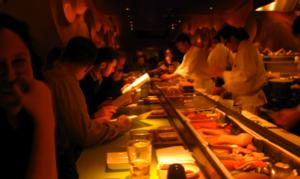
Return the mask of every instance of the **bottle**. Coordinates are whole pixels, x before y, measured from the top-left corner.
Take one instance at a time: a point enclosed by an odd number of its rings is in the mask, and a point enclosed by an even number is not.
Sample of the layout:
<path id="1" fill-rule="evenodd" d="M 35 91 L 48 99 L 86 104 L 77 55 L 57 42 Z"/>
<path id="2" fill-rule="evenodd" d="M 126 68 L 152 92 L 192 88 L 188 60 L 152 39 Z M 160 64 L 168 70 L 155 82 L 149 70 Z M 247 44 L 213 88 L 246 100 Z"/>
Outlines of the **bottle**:
<path id="1" fill-rule="evenodd" d="M 169 167 L 167 175 L 167 179 L 186 179 L 185 171 L 183 166 L 180 164 L 171 164 Z"/>

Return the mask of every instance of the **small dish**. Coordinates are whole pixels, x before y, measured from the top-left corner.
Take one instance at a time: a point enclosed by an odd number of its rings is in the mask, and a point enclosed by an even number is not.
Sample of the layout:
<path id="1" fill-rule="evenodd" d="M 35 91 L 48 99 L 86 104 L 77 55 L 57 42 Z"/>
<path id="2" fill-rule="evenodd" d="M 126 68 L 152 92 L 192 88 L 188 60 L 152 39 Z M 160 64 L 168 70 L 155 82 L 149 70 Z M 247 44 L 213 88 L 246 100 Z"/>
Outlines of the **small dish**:
<path id="1" fill-rule="evenodd" d="M 158 136 L 160 139 L 160 140 L 165 141 L 173 141 L 178 139 L 177 133 L 175 132 L 162 132 L 164 133 L 159 133 Z"/>
<path id="2" fill-rule="evenodd" d="M 128 158 L 127 152 L 111 152 L 107 153 L 107 158 L 106 160 L 107 166 L 109 169 L 116 170 L 129 169 Z"/>
<path id="3" fill-rule="evenodd" d="M 162 126 L 158 127 L 157 131 L 158 129 L 158 132 L 170 132 L 174 131 L 174 127 L 170 126 Z"/>
<path id="4" fill-rule="evenodd" d="M 192 179 L 197 177 L 198 179 L 197 175 L 198 176 L 200 171 L 199 167 L 198 167 L 195 165 L 186 165 L 188 164 L 182 166 L 186 169 L 185 170 L 186 178 L 188 179 Z"/>

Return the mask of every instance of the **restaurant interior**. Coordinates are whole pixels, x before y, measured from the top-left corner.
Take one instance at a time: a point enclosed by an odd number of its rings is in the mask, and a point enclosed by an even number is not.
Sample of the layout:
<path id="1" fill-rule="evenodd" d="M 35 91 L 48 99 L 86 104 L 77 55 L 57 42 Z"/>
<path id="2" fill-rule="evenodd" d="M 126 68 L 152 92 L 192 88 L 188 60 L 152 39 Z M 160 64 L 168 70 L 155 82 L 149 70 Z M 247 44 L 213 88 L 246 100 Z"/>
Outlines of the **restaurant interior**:
<path id="1" fill-rule="evenodd" d="M 80 36 L 91 41 L 97 49 L 108 48 L 113 49 L 116 56 L 104 56 L 101 63 L 111 64 L 106 58 L 117 59 L 126 53 L 126 61 L 119 70 L 117 61 L 111 76 L 118 73 L 120 82 L 108 83 L 104 72 L 97 72 L 101 76 L 98 88 L 103 103 L 97 103 L 98 112 L 90 114 L 89 102 L 84 91 L 79 94 L 86 97 L 83 104 L 76 104 L 79 100 L 66 106 L 83 106 L 85 115 L 90 117 L 85 124 L 73 122 L 72 125 L 92 126 L 91 122 L 95 123 L 98 113 L 102 107 L 108 104 L 114 106 L 109 118 L 97 125 L 106 125 L 112 128 L 120 127 L 121 116 L 125 115 L 130 122 L 130 127 L 109 137 L 98 139 L 102 142 L 83 142 L 87 136 L 74 140 L 76 132 L 69 132 L 69 127 L 66 127 L 68 138 L 75 147 L 81 149 L 75 161 L 75 176 L 65 177 L 72 179 L 176 179 L 271 178 L 300 178 L 300 35 L 293 31 L 295 20 L 300 14 L 300 0 L 140 0 L 0 0 L 0 12 L 9 14 L 28 25 L 34 48 L 42 63 L 46 63 L 50 50 L 57 47 L 63 48 L 58 58 L 65 58 L 67 47 L 72 38 Z M 254 100 L 250 104 L 260 106 L 254 112 L 245 108 L 243 101 L 238 101 L 240 94 L 244 94 L 244 86 L 227 87 L 234 82 L 227 82 L 228 75 L 236 71 L 240 67 L 243 74 L 247 69 L 265 80 L 259 89 L 263 93 L 265 101 L 261 106 Z M 231 67 L 222 70 L 223 86 L 219 87 L 215 80 L 219 69 L 212 67 L 207 63 L 214 46 L 204 47 L 205 42 L 204 34 L 209 31 L 212 40 L 216 37 L 222 37 L 220 42 L 232 55 Z M 237 48 L 237 52 L 232 50 L 229 45 L 233 40 L 222 35 L 222 29 L 228 25 L 248 34 L 247 43 L 256 48 L 242 57 L 248 58 L 242 65 L 235 61 L 240 57 L 241 45 Z M 199 48 L 205 58 L 205 63 L 186 64 L 189 51 L 183 53 L 178 47 L 179 34 L 186 34 L 190 39 L 189 48 Z M 198 85 L 199 81 L 197 77 L 205 72 L 210 75 L 207 79 L 215 81 L 214 88 Z M 264 74 L 259 76 L 259 67 L 250 70 L 251 66 L 247 64 L 257 52 Z M 285 110 L 291 110 L 294 119 L 293 126 L 285 127 L 289 117 L 284 115 L 281 123 L 276 120 L 274 116 L 282 115 Z M 66 95 L 55 96 L 57 91 L 52 90 L 54 114 L 57 118 L 57 103 L 62 103 Z M 59 172 L 65 173 L 60 167 L 61 158 L 57 149 L 56 154 L 57 168 L 57 178 L 63 179 Z M 172 59 L 178 63 L 170 64 L 163 66 L 168 49 L 172 54 Z M 194 65 L 194 74 L 181 75 L 178 71 Z M 141 69 L 134 66 L 141 56 L 149 66 Z M 246 97 L 256 94 L 258 90 L 254 91 L 255 85 L 263 81 L 259 80 L 250 85 L 253 89 Z M 111 133 L 104 127 L 100 133 Z M 236 84 L 245 84 L 250 78 Z M 56 117 L 56 126 L 61 125 Z M 141 159 L 145 163 L 135 163 Z M 115 95 L 105 96 L 116 91 Z M 68 124 L 62 119 L 63 126 Z M 0 65 L 2 60 L 0 48 Z M 51 82 L 48 87 L 53 90 Z M 100 50 L 97 58 L 101 58 Z M 56 141 L 62 141 L 57 136 Z M 162 74 L 167 70 L 167 75 Z"/>

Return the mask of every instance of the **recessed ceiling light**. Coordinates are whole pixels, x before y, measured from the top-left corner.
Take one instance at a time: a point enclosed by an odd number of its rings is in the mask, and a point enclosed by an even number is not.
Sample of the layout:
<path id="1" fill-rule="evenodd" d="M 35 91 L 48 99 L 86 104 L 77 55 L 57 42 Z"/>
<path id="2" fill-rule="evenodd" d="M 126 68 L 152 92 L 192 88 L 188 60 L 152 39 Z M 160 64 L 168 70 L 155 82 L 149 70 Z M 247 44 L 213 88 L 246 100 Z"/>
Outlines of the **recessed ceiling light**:
<path id="1" fill-rule="evenodd" d="M 126 11 L 130 11 L 130 8 L 128 7 L 125 8 Z"/>

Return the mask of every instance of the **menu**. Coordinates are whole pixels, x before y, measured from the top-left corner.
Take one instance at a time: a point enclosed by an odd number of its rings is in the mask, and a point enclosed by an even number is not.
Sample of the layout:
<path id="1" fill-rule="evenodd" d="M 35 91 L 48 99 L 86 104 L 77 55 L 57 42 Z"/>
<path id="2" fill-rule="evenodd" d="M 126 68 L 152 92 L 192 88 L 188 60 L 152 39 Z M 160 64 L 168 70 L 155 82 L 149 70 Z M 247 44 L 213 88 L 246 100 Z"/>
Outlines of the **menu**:
<path id="1" fill-rule="evenodd" d="M 138 78 L 132 83 L 122 90 L 122 92 L 123 94 L 128 92 L 134 89 L 138 89 L 139 88 L 144 84 L 145 84 L 145 83 L 150 81 L 150 77 L 148 73 L 146 73 L 144 74 Z"/>
<path id="2" fill-rule="evenodd" d="M 131 91 L 129 91 L 125 93 L 120 96 L 114 100 L 113 99 L 112 104 L 118 107 L 124 106 L 129 104 L 133 102 L 132 95 Z"/>

